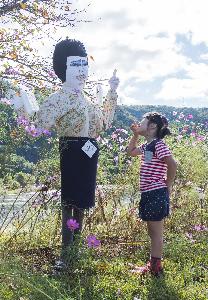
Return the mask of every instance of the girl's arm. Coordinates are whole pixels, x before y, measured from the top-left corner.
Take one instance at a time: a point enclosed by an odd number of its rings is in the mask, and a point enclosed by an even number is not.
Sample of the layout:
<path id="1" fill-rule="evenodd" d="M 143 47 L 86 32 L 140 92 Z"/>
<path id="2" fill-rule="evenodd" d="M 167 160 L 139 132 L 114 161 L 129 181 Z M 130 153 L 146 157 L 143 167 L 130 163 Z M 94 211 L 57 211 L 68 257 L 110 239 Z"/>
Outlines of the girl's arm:
<path id="1" fill-rule="evenodd" d="M 141 148 L 138 148 L 137 146 L 139 134 L 139 129 L 140 125 L 136 123 L 133 123 L 130 128 L 132 131 L 134 135 L 133 136 L 131 139 L 129 144 L 127 148 L 127 153 L 128 155 L 133 157 L 139 155 L 143 154 L 142 153 L 142 152 Z"/>
<path id="2" fill-rule="evenodd" d="M 168 157 L 164 157 L 163 160 L 167 165 L 167 178 L 166 183 L 170 194 L 172 187 L 173 183 L 176 175 L 177 165 L 176 161 L 174 160 L 172 156 L 166 156 Z"/>
<path id="3" fill-rule="evenodd" d="M 142 151 L 137 147 L 138 139 L 138 135 L 133 135 L 127 148 L 127 154 L 130 156 L 134 157 L 138 155 L 141 155 L 142 153 Z"/>

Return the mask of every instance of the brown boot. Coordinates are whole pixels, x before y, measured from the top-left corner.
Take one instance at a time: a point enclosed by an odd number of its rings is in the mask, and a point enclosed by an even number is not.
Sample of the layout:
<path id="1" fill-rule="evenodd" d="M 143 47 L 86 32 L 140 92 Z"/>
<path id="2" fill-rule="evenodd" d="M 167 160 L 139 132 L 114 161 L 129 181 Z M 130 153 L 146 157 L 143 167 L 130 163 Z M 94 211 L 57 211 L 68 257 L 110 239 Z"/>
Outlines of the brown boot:
<path id="1" fill-rule="evenodd" d="M 151 273 L 157 277 L 159 277 L 163 272 L 163 268 L 161 262 L 161 258 L 153 257 L 151 257 L 150 264 L 150 269 Z"/>

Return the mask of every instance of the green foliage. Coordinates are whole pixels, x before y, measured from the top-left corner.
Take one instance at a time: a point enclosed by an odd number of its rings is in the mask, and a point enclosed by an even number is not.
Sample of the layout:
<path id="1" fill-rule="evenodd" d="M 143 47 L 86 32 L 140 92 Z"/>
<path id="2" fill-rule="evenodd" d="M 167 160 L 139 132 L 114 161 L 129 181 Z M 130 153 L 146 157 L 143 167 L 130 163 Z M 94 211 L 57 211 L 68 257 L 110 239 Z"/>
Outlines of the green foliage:
<path id="1" fill-rule="evenodd" d="M 124 105 L 120 105 L 122 106 L 118 106 L 116 111 L 115 118 L 113 124 L 117 127 L 124 128 L 128 128 L 132 123 L 136 121 L 137 122 L 141 119 L 144 114 L 150 111 L 156 111 L 163 114 L 164 115 L 168 118 L 171 123 L 173 121 L 177 118 L 173 114 L 174 111 L 178 112 L 178 116 L 181 112 L 185 115 L 189 115 L 190 113 L 193 117 L 194 122 L 198 123 L 202 123 L 208 120 L 207 117 L 208 112 L 208 108 L 185 108 L 187 107 L 179 108 L 166 106 L 162 106 L 142 105 L 143 106 L 135 105 L 128 106 Z"/>
<path id="2" fill-rule="evenodd" d="M 15 190 L 19 188 L 20 186 L 20 184 L 11 176 L 13 175 L 7 174 L 9 175 L 5 175 L 4 180 L 3 178 L 4 187 L 9 190 Z"/>
<path id="3" fill-rule="evenodd" d="M 35 180 L 35 176 L 31 176 L 30 174 L 27 174 L 23 172 L 18 172 L 17 174 L 16 172 L 14 179 L 15 177 L 15 179 L 19 184 L 22 187 L 27 187 L 25 186 L 30 185 L 34 184 Z"/>
<path id="4" fill-rule="evenodd" d="M 183 236 L 173 235 L 172 236 L 165 248 L 166 257 L 164 261 L 165 269 L 165 275 L 158 279 L 151 276 L 141 276 L 132 274 L 128 266 L 128 262 L 132 261 L 133 257 L 121 255 L 118 257 L 110 257 L 99 251 L 86 251 L 83 256 L 79 256 L 80 251 L 80 247 L 79 243 L 70 250 L 69 254 L 74 260 L 68 271 L 58 276 L 50 276 L 45 269 L 45 273 L 32 269 L 29 262 L 21 257 L 10 256 L 0 263 L 1 274 L 6 275 L 0 279 L 1 300 L 13 300 L 26 299 L 43 300 L 47 299 L 58 300 L 76 300 L 80 299 L 87 300 L 118 300 L 120 299 L 131 300 L 135 297 L 144 300 L 206 300 L 206 258 L 204 254 L 206 242 L 205 240 L 197 244 L 190 244 Z M 134 260 L 136 256 L 137 263 L 142 264 L 143 262 L 140 258 L 145 254 L 146 248 L 136 250 L 134 256 Z M 49 261 L 37 256 L 33 263 L 40 261 L 42 265 L 47 266 Z"/>
<path id="5" fill-rule="evenodd" d="M 144 300 L 174 300 L 181 299 L 206 300 L 206 294 L 207 231 L 206 231 L 208 188 L 207 174 L 208 170 L 207 129 L 199 124 L 191 124 L 186 119 L 178 122 L 172 118 L 172 136 L 168 137 L 167 142 L 178 163 L 178 170 L 172 194 L 172 214 L 165 222 L 165 242 L 164 257 L 165 275 L 158 279 L 151 276 L 140 277 L 131 273 L 127 263 L 131 262 L 141 265 L 146 262 L 150 246 L 145 225 L 138 217 L 138 205 L 140 197 L 138 185 L 140 158 L 129 158 L 125 150 L 130 136 L 129 131 L 122 129 L 151 108 L 146 107 L 137 114 L 135 108 L 131 107 L 124 111 L 125 117 L 120 116 L 118 122 L 121 128 L 113 128 L 99 138 L 100 154 L 98 171 L 95 209 L 86 213 L 82 239 L 77 239 L 75 245 L 68 250 L 68 271 L 58 277 L 51 275 L 54 263 L 60 252 L 60 234 L 61 226 L 60 203 L 58 191 L 60 187 L 58 141 L 54 134 L 51 138 L 39 137 L 34 139 L 26 134 L 23 128 L 15 127 L 16 138 L 14 139 L 13 125 L 16 117 L 12 115 L 9 107 L 4 107 L 2 117 L 7 122 L 10 114 L 10 127 L 4 127 L 5 132 L 2 136 L 0 160 L 2 161 L 0 187 L 4 195 L 6 190 L 21 188 L 25 192 L 29 186 L 34 188 L 27 202 L 13 211 L 16 199 L 10 208 L 14 218 L 10 221 L 7 217 L 1 229 L 0 244 L 1 248 L 0 277 L 1 300 L 51 299 L 56 300 L 117 300 L 122 299 L 131 300 L 135 297 Z M 85 238 L 93 232 L 101 241 L 101 247 L 94 250 L 87 248 Z M 195 119 L 198 113 L 205 120 L 204 110 L 196 112 Z M 4 204 L 0 210 L 4 217 Z M 196 132 L 197 135 L 190 136 L 190 132 Z M 39 187 L 33 187 L 34 183 L 38 183 Z M 172 111 L 165 111 L 172 116 Z M 183 129 L 188 125 L 188 130 Z"/>

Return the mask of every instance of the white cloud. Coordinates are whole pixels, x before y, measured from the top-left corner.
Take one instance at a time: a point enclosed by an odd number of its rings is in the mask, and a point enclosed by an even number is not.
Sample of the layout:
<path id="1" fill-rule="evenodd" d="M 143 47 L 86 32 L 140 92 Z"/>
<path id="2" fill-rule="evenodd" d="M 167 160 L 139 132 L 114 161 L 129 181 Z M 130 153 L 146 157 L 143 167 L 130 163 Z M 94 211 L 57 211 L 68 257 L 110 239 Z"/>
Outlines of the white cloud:
<path id="1" fill-rule="evenodd" d="M 193 106 L 202 105 L 208 106 L 208 87 L 207 83 L 208 73 L 208 65 L 202 63 L 198 64 L 192 63 L 185 67 L 187 78 L 180 79 L 175 77 L 166 79 L 162 84 L 161 91 L 157 94 L 155 96 L 156 99 L 162 99 L 168 101 L 174 100 L 177 102 L 183 98 L 189 106 L 189 99 L 193 99 L 191 103 Z"/>
<path id="2" fill-rule="evenodd" d="M 208 97 L 208 87 L 205 81 L 202 81 L 198 79 L 186 79 L 170 78 L 166 80 L 165 80 L 162 85 L 162 90 L 156 96 L 157 99 L 169 99 L 171 100 L 175 99 L 188 98 L 199 98 Z"/>
<path id="3" fill-rule="evenodd" d="M 190 43 L 196 44 L 205 43 L 208 47 L 208 33 L 207 35 L 208 21 L 207 15 L 208 7 L 208 0 L 132 0 L 128 1 L 114 0 L 72 0 L 74 7 L 81 9 L 86 8 L 87 13 L 83 15 L 83 19 L 87 19 L 93 22 L 77 23 L 74 28 L 65 28 L 57 32 L 57 41 L 66 37 L 80 39 L 85 45 L 89 55 L 93 56 L 96 62 L 90 61 L 90 71 L 94 78 L 106 79 L 110 77 L 114 69 L 117 68 L 121 83 L 119 90 L 123 103 L 127 104 L 134 103 L 147 103 L 147 95 L 149 100 L 153 102 L 157 99 L 158 104 L 166 103 L 177 104 L 180 99 L 184 97 L 186 102 L 192 104 L 190 97 L 197 100 L 200 105 L 206 103 L 207 92 L 206 83 L 206 78 L 208 78 L 208 54 L 202 53 L 198 54 L 203 63 L 195 63 L 190 54 L 188 57 L 183 50 L 181 44 L 177 44 L 176 39 L 177 34 L 184 35 L 189 39 Z M 144 96 L 140 85 L 145 82 L 149 85 L 149 93 Z M 160 78 L 161 90 L 159 91 L 151 88 L 152 84 Z M 48 50 L 48 55 L 51 56 L 52 44 L 48 47 L 44 47 L 44 51 Z M 191 44 L 186 46 L 191 49 Z M 87 7 L 90 2 L 91 6 Z"/>
<path id="4" fill-rule="evenodd" d="M 208 61 L 208 53 L 204 53 L 206 54 L 201 54 L 200 57 L 201 61 L 202 60 Z"/>
<path id="5" fill-rule="evenodd" d="M 161 103 L 167 102 L 171 103 L 185 97 L 187 102 L 189 97 L 195 98 L 204 103 L 203 97 L 206 97 L 207 90 L 205 80 L 208 74 L 206 62 L 207 57 L 201 55 L 200 59 L 204 59 L 204 64 L 193 63 L 191 57 L 187 57 L 182 51 L 182 46 L 176 43 L 176 34 L 186 35 L 193 44 L 204 42 L 208 44 L 208 36 L 206 30 L 208 26 L 208 19 L 206 14 L 208 6 L 208 1 L 204 0 L 156 0 L 133 0 L 129 1 L 111 0 L 102 1 L 98 0 L 93 0 L 87 13 L 88 19 L 92 20 L 92 23 L 81 23 L 78 27 L 73 30 L 72 36 L 77 38 L 83 41 L 87 48 L 89 53 L 95 58 L 95 63 L 91 63 L 91 70 L 95 77 L 105 78 L 109 77 L 115 67 L 118 69 L 118 74 L 121 80 L 120 93 L 122 100 L 125 104 L 135 103 L 148 103 L 146 99 L 142 97 L 142 91 L 139 84 L 143 82 L 148 82 L 151 87 L 152 82 L 158 78 L 165 81 L 161 84 L 161 91 L 151 94 L 151 88 L 149 101 L 154 103 L 154 99 Z M 74 3 L 81 5 L 88 2 L 83 0 L 79 0 Z M 187 76 L 183 78 L 177 78 L 178 74 L 182 74 L 182 72 Z"/>

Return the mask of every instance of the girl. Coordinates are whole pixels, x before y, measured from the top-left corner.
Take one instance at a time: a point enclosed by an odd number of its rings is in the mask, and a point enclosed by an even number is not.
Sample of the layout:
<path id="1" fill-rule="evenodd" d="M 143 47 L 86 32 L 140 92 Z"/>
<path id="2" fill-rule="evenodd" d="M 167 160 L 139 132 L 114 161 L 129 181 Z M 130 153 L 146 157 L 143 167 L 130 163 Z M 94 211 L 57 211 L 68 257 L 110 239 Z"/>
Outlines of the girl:
<path id="1" fill-rule="evenodd" d="M 141 198 L 139 206 L 139 215 L 142 220 L 147 222 L 148 233 L 151 240 L 151 255 L 150 260 L 145 267 L 136 267 L 134 271 L 142 274 L 149 272 L 157 276 L 163 271 L 161 261 L 163 245 L 163 230 L 164 218 L 169 215 L 169 198 L 176 172 L 177 165 L 169 149 L 163 141 L 164 136 L 171 134 L 168 126 L 168 122 L 166 118 L 157 112 L 150 112 L 145 114 L 140 124 L 131 124 L 131 130 L 133 131 L 133 135 L 128 146 L 127 151 L 128 155 L 133 156 L 142 155 L 140 174 L 140 184 Z M 147 142 L 137 147 L 137 144 L 139 136 L 144 136 Z"/>

